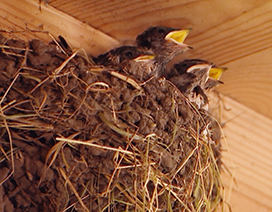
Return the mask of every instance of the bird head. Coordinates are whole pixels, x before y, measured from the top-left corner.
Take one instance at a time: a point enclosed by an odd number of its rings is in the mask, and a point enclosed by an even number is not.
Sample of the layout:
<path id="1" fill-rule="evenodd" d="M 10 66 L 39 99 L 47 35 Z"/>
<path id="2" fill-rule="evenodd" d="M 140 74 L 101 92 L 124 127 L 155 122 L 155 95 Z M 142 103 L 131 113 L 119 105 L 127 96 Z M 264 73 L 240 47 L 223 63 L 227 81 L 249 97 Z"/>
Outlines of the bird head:
<path id="1" fill-rule="evenodd" d="M 159 26 L 154 26 L 156 27 L 151 27 L 149 28 L 141 34 L 137 36 L 136 40 L 137 46 L 138 46 L 155 54 L 159 62 L 166 63 L 170 60 L 176 55 L 185 51 L 190 48 L 192 48 L 183 43 L 185 39 L 188 35 L 191 29 L 181 30 L 174 28 Z"/>
<path id="2" fill-rule="evenodd" d="M 141 80 L 145 78 L 145 76 L 149 77 L 150 75 L 154 74 L 157 70 L 153 68 L 155 63 L 154 58 L 156 57 L 153 55 L 145 52 L 141 49 L 137 47 L 133 46 L 123 46 L 112 50 L 95 58 L 94 61 L 97 65 L 101 65 L 108 69 L 108 68 L 116 70 L 125 72 L 125 73 L 138 79 Z"/>
<path id="3" fill-rule="evenodd" d="M 115 49 L 113 49 L 105 53 L 100 55 L 96 58 L 94 58 L 94 62 L 98 65 L 102 65 L 106 67 L 117 68 L 121 68 L 132 62 L 144 62 L 152 60 L 154 57 L 154 55 L 152 55 L 145 53 L 140 49 L 136 47 L 132 46 L 122 46 Z"/>

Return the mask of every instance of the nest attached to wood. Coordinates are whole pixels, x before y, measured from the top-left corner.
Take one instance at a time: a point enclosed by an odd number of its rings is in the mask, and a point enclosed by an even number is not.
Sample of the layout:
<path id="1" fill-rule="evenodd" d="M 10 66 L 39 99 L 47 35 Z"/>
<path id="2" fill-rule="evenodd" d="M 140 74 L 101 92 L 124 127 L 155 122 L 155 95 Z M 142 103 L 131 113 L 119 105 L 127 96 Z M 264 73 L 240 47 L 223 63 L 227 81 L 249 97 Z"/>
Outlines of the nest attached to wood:
<path id="1" fill-rule="evenodd" d="M 222 183 L 220 177 L 220 148 L 210 141 L 210 136 L 207 132 L 207 120 L 212 117 L 204 111 L 197 110 L 183 94 L 168 80 L 155 78 L 143 84 L 139 84 L 132 78 L 121 74 L 113 70 L 104 70 L 92 63 L 82 49 L 68 55 L 57 42 L 46 44 L 39 40 L 25 41 L 18 39 L 10 39 L 0 36 L 1 45 L 0 62 L 0 122 L 1 130 L 0 141 L 1 155 L 0 171 L 1 175 L 0 198 L 0 211 L 146 211 L 215 211 L 222 202 Z"/>

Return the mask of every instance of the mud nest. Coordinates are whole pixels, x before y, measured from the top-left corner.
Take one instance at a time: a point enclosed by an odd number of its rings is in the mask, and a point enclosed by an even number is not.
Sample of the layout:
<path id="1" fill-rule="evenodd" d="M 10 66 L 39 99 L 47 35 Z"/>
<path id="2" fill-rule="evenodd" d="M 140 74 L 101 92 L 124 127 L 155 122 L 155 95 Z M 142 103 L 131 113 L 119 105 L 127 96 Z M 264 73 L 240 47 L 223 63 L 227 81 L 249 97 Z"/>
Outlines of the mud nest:
<path id="1" fill-rule="evenodd" d="M 0 167 L 0 211 L 149 211 L 215 211 L 222 200 L 222 186 L 220 178 L 220 156 L 219 145 L 210 142 L 210 136 L 207 132 L 207 121 L 212 117 L 205 111 L 196 109 L 184 95 L 171 83 L 163 78 L 159 79 L 155 78 L 141 85 L 132 79 L 113 71 L 102 70 L 89 60 L 82 50 L 68 54 L 55 42 L 47 44 L 39 40 L 25 41 L 18 39 L 10 39 L 0 36 L 1 45 L 0 62 L 0 124 L 1 128 L 0 141 L 1 154 Z"/>

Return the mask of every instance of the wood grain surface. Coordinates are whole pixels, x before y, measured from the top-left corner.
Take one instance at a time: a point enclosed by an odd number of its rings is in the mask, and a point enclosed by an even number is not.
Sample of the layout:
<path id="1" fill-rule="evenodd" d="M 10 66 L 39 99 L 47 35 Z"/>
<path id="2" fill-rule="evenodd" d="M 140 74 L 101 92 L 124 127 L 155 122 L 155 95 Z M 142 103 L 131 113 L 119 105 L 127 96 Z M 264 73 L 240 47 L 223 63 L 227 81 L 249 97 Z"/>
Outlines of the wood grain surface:
<path id="1" fill-rule="evenodd" d="M 272 121 L 239 103 L 225 96 L 223 99 L 225 106 L 228 110 L 222 110 L 223 117 L 222 118 L 223 123 L 227 121 L 225 126 L 223 129 L 226 136 L 226 142 L 223 142 L 223 161 L 231 172 L 233 177 L 225 171 L 222 175 L 225 187 L 226 200 L 231 206 L 233 212 L 267 212 L 272 211 L 272 207 L 271 203 L 272 197 L 272 168 L 271 164 L 272 156 L 272 144 L 271 131 Z M 233 176 L 235 180 L 234 183 Z"/>

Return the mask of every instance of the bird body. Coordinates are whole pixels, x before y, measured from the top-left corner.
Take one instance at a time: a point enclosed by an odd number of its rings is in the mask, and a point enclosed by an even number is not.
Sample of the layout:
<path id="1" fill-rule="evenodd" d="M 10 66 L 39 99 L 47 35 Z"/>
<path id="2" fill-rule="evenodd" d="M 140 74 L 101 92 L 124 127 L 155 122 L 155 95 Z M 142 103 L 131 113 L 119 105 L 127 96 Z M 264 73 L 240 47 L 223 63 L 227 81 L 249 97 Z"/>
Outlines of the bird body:
<path id="1" fill-rule="evenodd" d="M 219 80 L 222 74 L 226 69 L 217 67 L 213 64 L 201 59 L 186 59 L 179 63 L 175 64 L 173 68 L 164 75 L 170 81 L 177 86 L 177 87 L 199 111 L 202 116 L 206 126 L 200 134 L 207 134 L 207 137 L 211 139 L 208 141 L 218 146 L 221 136 L 221 128 L 219 123 L 209 114 L 208 101 L 207 91 L 214 87 L 222 82 Z"/>

